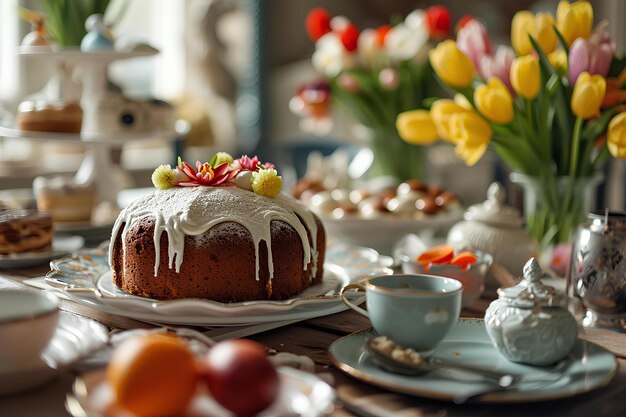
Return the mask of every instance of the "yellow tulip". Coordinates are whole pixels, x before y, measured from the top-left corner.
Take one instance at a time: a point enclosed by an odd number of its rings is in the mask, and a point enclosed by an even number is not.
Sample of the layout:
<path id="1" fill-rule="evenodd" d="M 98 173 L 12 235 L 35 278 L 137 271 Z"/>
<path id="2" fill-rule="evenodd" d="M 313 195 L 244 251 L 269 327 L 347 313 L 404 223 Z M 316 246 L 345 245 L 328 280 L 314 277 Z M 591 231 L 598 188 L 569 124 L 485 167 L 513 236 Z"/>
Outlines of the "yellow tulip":
<path id="1" fill-rule="evenodd" d="M 599 114 L 600 107 L 605 96 L 606 90 L 606 80 L 600 75 L 591 75 L 587 72 L 583 72 L 579 76 L 577 80 L 572 94 L 571 105 L 572 112 L 578 117 L 584 119 L 588 119 Z"/>
<path id="2" fill-rule="evenodd" d="M 450 132 L 451 140 L 456 143 L 455 154 L 461 159 L 463 159 L 468 166 L 472 166 L 476 164 L 484 154 L 486 150 L 492 135 L 492 130 L 488 123 L 479 115 L 474 112 L 459 112 L 451 115 L 450 120 Z"/>
<path id="3" fill-rule="evenodd" d="M 609 123 L 607 135 L 607 146 L 610 152 L 615 158 L 626 159 L 626 112 L 622 112 L 615 116 Z"/>
<path id="4" fill-rule="evenodd" d="M 532 55 L 525 55 L 515 59 L 512 64 L 510 70 L 510 78 L 512 86 L 516 93 L 527 99 L 533 99 L 538 95 L 540 87 L 540 71 L 539 62 L 536 56 Z"/>
<path id="5" fill-rule="evenodd" d="M 514 116 L 513 101 L 512 97 L 508 89 L 500 79 L 496 77 L 490 77 L 487 83 L 477 87 L 474 93 L 474 102 L 479 112 L 493 122 L 504 124 L 512 122 Z"/>
<path id="6" fill-rule="evenodd" d="M 528 36 L 532 36 L 542 50 L 548 54 L 555 50 L 557 46 L 558 40 L 553 28 L 555 21 L 553 16 L 548 13 L 538 13 L 535 15 L 528 11 L 519 11 L 514 16 L 512 20 L 511 33 L 511 43 L 516 52 L 520 55 L 525 55 L 530 54 L 534 50 Z"/>
<path id="7" fill-rule="evenodd" d="M 429 53 L 430 62 L 434 70 L 441 80 L 450 86 L 460 88 L 469 87 L 472 83 L 474 72 L 474 68 L 472 62 L 469 57 L 459 50 L 456 45 L 455 41 L 451 40 L 447 40 L 440 43 L 433 49 Z"/>
<path id="8" fill-rule="evenodd" d="M 587 39 L 591 36 L 593 21 L 593 6 L 587 1 L 577 1 L 570 4 L 568 0 L 563 0 L 559 2 L 557 9 L 557 28 L 570 46 L 577 38 L 581 37 Z"/>
<path id="9" fill-rule="evenodd" d="M 454 113 L 470 111 L 469 110 L 461 106 L 454 101 L 449 99 L 439 99 L 432 105 L 430 114 L 438 133 L 439 137 L 450 142 L 450 118 Z"/>
<path id="10" fill-rule="evenodd" d="M 568 67 L 568 58 L 566 52 L 562 49 L 558 49 L 548 55 L 548 59 L 553 68 L 558 69 L 560 68 L 565 69 Z"/>
<path id="11" fill-rule="evenodd" d="M 401 138 L 409 143 L 416 144 L 429 144 L 438 140 L 439 136 L 437 130 L 428 110 L 412 110 L 398 114 L 396 121 L 396 127 Z"/>
<path id="12" fill-rule="evenodd" d="M 455 103 L 459 106 L 467 110 L 473 110 L 473 106 L 472 105 L 469 101 L 463 94 L 458 93 L 454 95 L 454 103 Z"/>

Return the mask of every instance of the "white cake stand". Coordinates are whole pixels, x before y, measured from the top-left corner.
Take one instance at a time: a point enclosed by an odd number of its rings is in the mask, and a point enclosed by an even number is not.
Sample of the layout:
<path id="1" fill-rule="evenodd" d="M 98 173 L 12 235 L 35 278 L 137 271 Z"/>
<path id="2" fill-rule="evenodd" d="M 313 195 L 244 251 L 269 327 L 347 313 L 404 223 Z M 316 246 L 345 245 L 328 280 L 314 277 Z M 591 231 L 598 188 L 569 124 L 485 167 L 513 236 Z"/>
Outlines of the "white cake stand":
<path id="1" fill-rule="evenodd" d="M 0 126 L 0 136 L 38 141 L 73 142 L 82 142 L 86 148 L 86 153 L 75 177 L 77 184 L 95 183 L 97 187 L 96 203 L 108 202 L 116 204 L 117 196 L 122 187 L 111 174 L 114 164 L 111 157 L 111 149 L 132 142 L 160 139 L 173 141 L 184 136 L 189 129 L 188 123 L 178 120 L 171 130 L 161 130 L 128 132 L 115 134 L 99 131 L 92 121 L 96 119 L 94 112 L 98 111 L 97 101 L 107 92 L 108 74 L 108 66 L 112 61 L 154 55 L 159 52 L 151 47 L 129 51 L 105 51 L 83 52 L 78 49 L 65 49 L 59 50 L 29 47 L 20 49 L 19 55 L 31 60 L 44 61 L 48 64 L 55 63 L 58 68 L 80 69 L 82 92 L 80 99 L 83 112 L 83 126 L 80 134 L 24 131 L 10 127 Z M 61 71 L 59 76 L 68 77 L 73 71 Z M 66 80 L 65 85 L 69 85 L 70 80 Z"/>

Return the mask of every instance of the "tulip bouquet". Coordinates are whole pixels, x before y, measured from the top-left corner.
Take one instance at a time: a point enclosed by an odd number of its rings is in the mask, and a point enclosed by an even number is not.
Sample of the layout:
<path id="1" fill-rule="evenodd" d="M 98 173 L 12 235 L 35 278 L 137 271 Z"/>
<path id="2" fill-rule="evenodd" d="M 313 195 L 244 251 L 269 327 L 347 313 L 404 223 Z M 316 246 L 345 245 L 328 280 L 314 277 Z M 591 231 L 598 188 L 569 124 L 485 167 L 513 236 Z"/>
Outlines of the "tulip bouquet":
<path id="1" fill-rule="evenodd" d="M 601 22 L 593 31 L 593 8 L 589 2 L 562 0 L 558 6 L 555 19 L 551 14 L 520 11 L 512 19 L 511 40 L 512 47 L 500 46 L 495 52 L 486 30 L 478 20 L 472 20 L 458 31 L 456 40 L 445 40 L 429 53 L 430 62 L 439 81 L 456 94 L 454 99 L 440 99 L 433 102 L 429 110 L 414 110 L 399 114 L 397 126 L 402 138 L 411 143 L 429 143 L 439 138 L 454 143 L 456 155 L 470 165 L 475 164 L 490 147 L 514 171 L 511 180 L 521 182 L 525 192 L 525 211 L 527 228 L 542 247 L 557 243 L 568 242 L 589 208 L 589 188 L 598 184 L 598 171 L 610 155 L 626 159 L 626 114 L 624 110 L 626 73 L 624 69 L 626 60 L 615 57 L 616 44 L 606 31 L 606 22 Z"/>
<path id="2" fill-rule="evenodd" d="M 406 143 L 399 138 L 395 126 L 395 119 L 400 112 L 423 106 L 423 99 L 440 90 L 433 78 L 428 59 L 428 51 L 433 47 L 433 41 L 448 36 L 451 24 L 450 14 L 444 6 L 433 6 L 426 10 L 415 10 L 399 23 L 360 30 L 347 18 L 342 16 L 332 16 L 325 9 L 317 8 L 311 10 L 306 19 L 306 30 L 316 46 L 311 59 L 314 67 L 321 76 L 319 80 L 302 85 L 290 102 L 291 111 L 301 117 L 301 129 L 317 134 L 327 134 L 332 127 L 331 102 L 335 103 L 356 121 L 357 131 L 363 133 L 373 151 L 374 159 L 369 175 L 392 175 L 401 180 L 423 177 L 423 147 Z"/>

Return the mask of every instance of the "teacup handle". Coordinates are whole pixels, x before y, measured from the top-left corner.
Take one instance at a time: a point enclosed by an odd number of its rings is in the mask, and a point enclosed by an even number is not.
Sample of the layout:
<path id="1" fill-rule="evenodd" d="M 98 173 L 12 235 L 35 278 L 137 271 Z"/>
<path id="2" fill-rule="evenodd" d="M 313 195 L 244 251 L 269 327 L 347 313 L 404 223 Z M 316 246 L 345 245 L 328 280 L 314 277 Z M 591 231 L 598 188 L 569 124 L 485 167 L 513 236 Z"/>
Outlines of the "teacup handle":
<path id="1" fill-rule="evenodd" d="M 367 311 L 361 308 L 349 301 L 345 295 L 345 292 L 355 289 L 361 292 L 365 292 L 366 291 L 364 286 L 360 284 L 349 284 L 341 289 L 339 294 L 343 303 L 350 308 L 356 312 L 364 316 L 369 318 Z"/>

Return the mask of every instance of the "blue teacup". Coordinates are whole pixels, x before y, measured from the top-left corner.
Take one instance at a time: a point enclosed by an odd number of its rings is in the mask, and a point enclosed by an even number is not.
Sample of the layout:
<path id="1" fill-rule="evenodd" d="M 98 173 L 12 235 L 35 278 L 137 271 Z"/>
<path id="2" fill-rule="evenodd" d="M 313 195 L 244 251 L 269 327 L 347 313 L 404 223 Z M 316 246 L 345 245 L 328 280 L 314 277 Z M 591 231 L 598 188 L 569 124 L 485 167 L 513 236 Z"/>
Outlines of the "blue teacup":
<path id="1" fill-rule="evenodd" d="M 461 282 L 454 279 L 438 276 L 415 274 L 398 274 L 373 277 L 364 280 L 362 284 L 352 284 L 343 288 L 340 294 L 343 302 L 358 313 L 368 317 L 377 333 L 387 337 L 397 344 L 428 355 L 444 338 L 460 315 L 463 288 Z M 366 292 L 367 311 L 350 302 L 345 296 L 345 292 L 353 289 Z"/>

